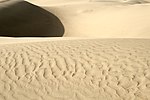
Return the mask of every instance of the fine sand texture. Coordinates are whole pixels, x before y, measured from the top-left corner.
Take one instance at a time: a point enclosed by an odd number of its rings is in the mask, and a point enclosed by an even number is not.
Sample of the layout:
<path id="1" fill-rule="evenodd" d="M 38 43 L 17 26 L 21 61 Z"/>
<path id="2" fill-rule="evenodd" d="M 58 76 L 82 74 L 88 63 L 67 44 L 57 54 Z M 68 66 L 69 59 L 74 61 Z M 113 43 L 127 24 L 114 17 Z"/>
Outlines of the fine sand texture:
<path id="1" fill-rule="evenodd" d="M 63 36 L 64 32 L 64 27 L 59 18 L 50 12 L 47 11 L 39 7 L 25 1 L 19 0 L 10 0 L 6 1 L 1 1 L 0 4 L 0 36 L 20 37 L 39 37 L 37 36 L 44 37 L 59 37 Z"/>
<path id="2" fill-rule="evenodd" d="M 0 100 L 150 100 L 150 40 L 142 39 L 83 39 L 77 39 L 75 40 L 63 40 L 51 41 L 19 43 L 10 44 L 0 45 Z"/>

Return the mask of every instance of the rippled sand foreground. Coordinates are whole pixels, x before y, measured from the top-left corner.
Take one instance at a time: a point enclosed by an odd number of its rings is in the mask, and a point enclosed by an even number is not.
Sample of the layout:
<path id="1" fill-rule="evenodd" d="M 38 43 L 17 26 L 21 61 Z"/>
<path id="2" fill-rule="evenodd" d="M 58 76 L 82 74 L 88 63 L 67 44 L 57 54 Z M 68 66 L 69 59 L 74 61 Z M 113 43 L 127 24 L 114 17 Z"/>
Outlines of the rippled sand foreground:
<path id="1" fill-rule="evenodd" d="M 0 45 L 0 100 L 149 100 L 150 98 L 150 40 L 134 39 L 93 39 L 89 40 L 69 40 L 47 41 L 39 42 L 23 43 L 19 43 Z"/>

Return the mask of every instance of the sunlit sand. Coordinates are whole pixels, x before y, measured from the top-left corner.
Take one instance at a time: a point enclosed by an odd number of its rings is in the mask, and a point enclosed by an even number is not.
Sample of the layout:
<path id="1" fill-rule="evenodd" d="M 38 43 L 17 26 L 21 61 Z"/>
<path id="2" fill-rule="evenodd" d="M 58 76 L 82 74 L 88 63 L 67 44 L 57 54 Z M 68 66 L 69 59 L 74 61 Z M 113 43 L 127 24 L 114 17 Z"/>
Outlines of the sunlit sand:
<path id="1" fill-rule="evenodd" d="M 107 0 L 31 0 L 22 1 L 16 0 L 0 0 L 0 100 L 150 100 L 150 24 L 150 7 L 149 0 Z"/>

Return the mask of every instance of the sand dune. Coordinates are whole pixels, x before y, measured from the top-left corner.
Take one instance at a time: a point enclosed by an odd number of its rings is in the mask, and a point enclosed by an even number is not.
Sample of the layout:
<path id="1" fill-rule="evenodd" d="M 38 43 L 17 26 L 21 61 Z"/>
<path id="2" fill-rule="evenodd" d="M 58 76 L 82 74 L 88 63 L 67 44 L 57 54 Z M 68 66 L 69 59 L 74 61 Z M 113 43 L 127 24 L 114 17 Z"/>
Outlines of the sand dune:
<path id="1" fill-rule="evenodd" d="M 29 0 L 25 1 L 13 0 L 0 0 L 0 36 L 10 36 L 8 37 L 0 37 L 0 100 L 150 100 L 150 32 L 150 12 L 150 5 L 147 0 L 129 0 L 122 2 L 124 0 L 107 0 L 110 2 L 104 2 L 104 0 Z M 41 36 L 38 38 L 31 38 L 31 37 Z M 23 38 L 12 38 L 14 37 L 21 37 Z M 21 36 L 29 36 L 27 38 Z M 134 39 L 136 38 L 144 38 L 142 39 Z M 40 38 L 41 37 L 48 37 L 46 38 Z M 112 39 L 105 39 L 110 38 Z"/>
<path id="2" fill-rule="evenodd" d="M 89 0 L 93 2 L 93 1 L 96 2 L 94 1 L 99 2 L 116 2 L 130 4 L 138 4 L 149 3 L 150 1 L 150 0 Z"/>
<path id="3" fill-rule="evenodd" d="M 75 40 L 51 41 L 43 42 L 14 44 L 0 45 L 0 96 L 0 100 L 20 100 L 18 99 L 27 100 L 150 100 L 150 57 L 149 59 L 150 51 L 150 40 L 126 39 L 94 39 L 92 40 Z"/>
<path id="4" fill-rule="evenodd" d="M 47 5 L 48 6 L 52 6 L 61 5 L 65 5 L 68 4 L 66 5 L 71 4 L 78 3 L 76 4 L 84 2 L 89 2 L 89 0 L 43 0 L 45 1 L 41 0 L 24 0 L 27 1 L 36 5 L 43 6 Z"/>
<path id="5" fill-rule="evenodd" d="M 26 1 L 39 5 L 51 5 L 56 4 L 54 5 L 65 4 L 75 3 L 80 2 L 78 3 L 85 2 L 110 2 L 121 3 L 132 4 L 136 4 L 149 3 L 150 1 L 150 0 L 56 0 L 58 1 L 54 0 L 43 0 L 45 1 L 41 0 L 26 0 Z"/>
<path id="6" fill-rule="evenodd" d="M 16 37 L 27 36 L 34 37 L 39 36 L 41 37 L 46 36 L 50 37 L 53 36 L 57 37 L 58 36 L 63 36 L 64 32 L 64 27 L 60 20 L 53 14 L 37 6 L 31 4 L 25 1 L 11 1 L 11 0 L 5 3 L 0 4 L 0 36 L 7 36 Z"/>
<path id="7" fill-rule="evenodd" d="M 73 0 L 71 1 L 65 0 L 61 0 L 60 4 L 58 1 L 54 0 L 48 0 L 44 1 L 38 0 L 26 0 L 30 2 L 31 3 L 29 3 L 25 1 L 16 2 L 10 5 L 5 7 L 1 7 L 0 8 L 0 15 L 1 13 L 0 20 L 1 23 L 0 28 L 0 35 L 3 36 L 43 36 L 48 37 L 52 36 L 57 37 L 57 36 L 72 37 L 88 37 L 111 38 L 150 38 L 150 22 L 147 20 L 150 20 L 150 3 L 146 3 L 140 4 L 135 2 L 134 4 L 130 4 L 114 2 L 95 2 L 95 0 L 89 2 L 89 0 L 85 0 L 77 1 Z M 44 4 L 40 5 L 42 1 L 43 3 Z M 36 5 L 29 4 L 32 3 Z M 2 3 L 3 5 L 4 6 L 5 3 Z"/>
<path id="8" fill-rule="evenodd" d="M 101 2 L 86 2 L 88 3 L 73 4 L 67 5 L 53 6 L 52 7 L 48 6 L 43 6 L 43 8 L 53 13 L 60 18 L 60 19 L 63 23 L 65 27 L 65 32 L 64 36 L 67 37 L 90 37 L 109 38 L 150 38 L 150 22 L 147 20 L 150 20 L 150 5 L 149 3 L 145 4 L 139 4 L 129 5 L 117 3 Z"/>

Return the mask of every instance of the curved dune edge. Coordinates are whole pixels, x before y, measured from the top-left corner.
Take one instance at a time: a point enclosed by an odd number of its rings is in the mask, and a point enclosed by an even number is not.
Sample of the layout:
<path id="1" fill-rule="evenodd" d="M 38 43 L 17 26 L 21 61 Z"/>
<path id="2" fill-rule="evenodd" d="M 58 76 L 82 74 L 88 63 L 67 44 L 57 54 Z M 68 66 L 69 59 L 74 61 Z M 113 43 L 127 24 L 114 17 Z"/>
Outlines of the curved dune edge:
<path id="1" fill-rule="evenodd" d="M 0 4 L 0 36 L 13 37 L 59 37 L 63 36 L 65 30 L 63 25 L 57 16 L 56 16 L 50 12 L 40 7 L 27 2 L 22 0 L 12 0 L 1 3 Z"/>
<path id="2" fill-rule="evenodd" d="M 65 29 L 64 37 L 90 37 L 109 38 L 150 38 L 150 21 L 149 23 L 150 17 L 150 3 L 142 4 L 128 4 L 105 2 L 83 2 L 81 3 L 73 3 L 61 5 L 45 5 L 47 4 L 40 6 L 44 9 L 53 13 L 54 14 L 61 20 L 64 25 Z"/>
<path id="3" fill-rule="evenodd" d="M 35 37 L 37 38 L 29 37 L 22 37 L 18 38 L 8 37 L 0 37 L 0 45 L 10 44 L 25 43 L 41 42 L 48 41 L 53 41 L 68 40 L 82 40 L 91 39 L 89 40 L 94 39 L 100 39 L 98 38 L 90 38 L 76 37 L 47 37 L 43 38 L 39 37 L 40 38 Z"/>
<path id="4" fill-rule="evenodd" d="M 123 100 L 148 100 L 150 97 L 150 57 L 149 59 L 150 51 L 150 40 L 142 39 L 96 39 L 90 40 L 71 40 L 39 42 L 33 43 L 12 44 L 0 45 L 0 100 L 15 100 L 19 99 L 24 100 Z"/>

